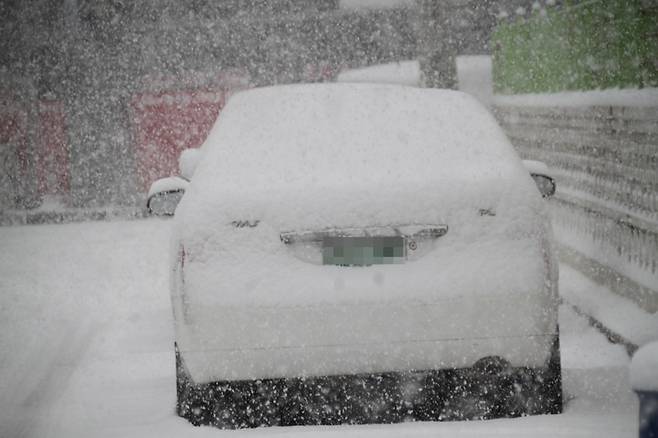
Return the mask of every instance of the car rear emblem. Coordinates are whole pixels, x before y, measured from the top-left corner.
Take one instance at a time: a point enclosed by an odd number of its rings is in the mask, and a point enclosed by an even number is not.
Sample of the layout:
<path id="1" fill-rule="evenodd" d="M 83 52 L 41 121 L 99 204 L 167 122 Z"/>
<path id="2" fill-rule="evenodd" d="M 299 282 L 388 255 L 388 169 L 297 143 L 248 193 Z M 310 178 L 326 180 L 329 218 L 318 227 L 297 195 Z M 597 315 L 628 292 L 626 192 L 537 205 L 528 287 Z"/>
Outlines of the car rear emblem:
<path id="1" fill-rule="evenodd" d="M 237 221 L 232 221 L 231 224 L 232 225 L 237 228 L 243 228 L 247 227 L 251 228 L 255 227 L 259 224 L 260 220 L 251 221 L 245 220 L 235 220 Z"/>

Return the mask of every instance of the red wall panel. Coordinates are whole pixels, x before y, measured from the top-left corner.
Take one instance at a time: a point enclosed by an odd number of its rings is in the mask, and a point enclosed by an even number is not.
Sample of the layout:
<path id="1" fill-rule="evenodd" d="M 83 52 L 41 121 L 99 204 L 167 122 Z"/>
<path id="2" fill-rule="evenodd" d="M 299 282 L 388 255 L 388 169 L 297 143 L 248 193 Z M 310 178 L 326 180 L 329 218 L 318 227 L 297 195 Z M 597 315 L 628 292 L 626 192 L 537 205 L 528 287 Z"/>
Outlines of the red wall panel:
<path id="1" fill-rule="evenodd" d="M 27 172 L 28 163 L 27 156 L 27 148 L 26 125 L 27 115 L 25 111 L 6 102 L 0 102 L 0 144 L 6 145 L 3 147 L 13 147 L 16 149 L 10 153 L 15 154 L 14 158 L 21 176 L 24 176 Z M 11 159 L 8 156 L 4 159 Z"/>
<path id="2" fill-rule="evenodd" d="M 178 173 L 178 159 L 181 151 L 187 148 L 199 147 L 206 138 L 219 113 L 225 102 L 226 92 L 222 90 L 196 90 L 194 91 L 170 91 L 155 93 L 144 93 L 136 95 L 132 102 L 133 123 L 135 130 L 136 154 L 138 183 L 141 190 L 146 191 L 154 180 Z"/>
<path id="3" fill-rule="evenodd" d="M 40 195 L 58 195 L 67 194 L 70 189 L 70 177 L 69 172 L 70 162 L 63 104 L 58 101 L 39 101 L 38 122 L 38 148 L 36 156 L 38 187 Z"/>

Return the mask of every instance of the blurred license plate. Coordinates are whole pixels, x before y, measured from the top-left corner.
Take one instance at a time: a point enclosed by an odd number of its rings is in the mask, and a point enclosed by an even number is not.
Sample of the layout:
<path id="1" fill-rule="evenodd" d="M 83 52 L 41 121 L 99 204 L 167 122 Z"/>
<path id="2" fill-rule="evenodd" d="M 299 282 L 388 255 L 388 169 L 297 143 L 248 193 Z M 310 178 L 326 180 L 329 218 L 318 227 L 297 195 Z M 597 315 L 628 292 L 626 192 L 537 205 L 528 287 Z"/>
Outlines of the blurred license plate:
<path id="1" fill-rule="evenodd" d="M 405 247 L 405 240 L 402 236 L 380 237 L 346 237 L 324 236 L 322 244 L 323 260 L 323 264 L 328 265 L 353 266 L 365 266 L 379 264 L 397 264 L 404 263 L 406 258 Z"/>

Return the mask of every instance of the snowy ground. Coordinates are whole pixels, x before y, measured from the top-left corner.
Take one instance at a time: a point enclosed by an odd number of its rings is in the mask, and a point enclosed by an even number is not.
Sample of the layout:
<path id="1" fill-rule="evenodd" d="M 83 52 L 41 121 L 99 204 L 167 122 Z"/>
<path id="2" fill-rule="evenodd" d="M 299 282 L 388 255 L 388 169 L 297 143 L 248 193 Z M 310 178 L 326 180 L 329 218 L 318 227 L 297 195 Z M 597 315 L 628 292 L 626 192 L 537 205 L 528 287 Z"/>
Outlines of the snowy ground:
<path id="1" fill-rule="evenodd" d="M 0 413 L 0 437 L 106 437 L 257 436 L 388 437 L 637 437 L 637 403 L 628 383 L 628 359 L 622 347 L 613 345 L 566 306 L 561 309 L 562 356 L 565 390 L 569 399 L 564 414 L 477 422 L 409 423 L 394 425 L 276 428 L 241 431 L 222 431 L 210 428 L 196 428 L 174 415 L 175 394 L 172 319 L 167 288 L 166 256 L 170 223 L 163 219 L 34 226 L 0 227 Z M 573 281 L 582 286 L 577 273 L 571 271 L 561 286 L 562 291 L 571 291 Z"/>

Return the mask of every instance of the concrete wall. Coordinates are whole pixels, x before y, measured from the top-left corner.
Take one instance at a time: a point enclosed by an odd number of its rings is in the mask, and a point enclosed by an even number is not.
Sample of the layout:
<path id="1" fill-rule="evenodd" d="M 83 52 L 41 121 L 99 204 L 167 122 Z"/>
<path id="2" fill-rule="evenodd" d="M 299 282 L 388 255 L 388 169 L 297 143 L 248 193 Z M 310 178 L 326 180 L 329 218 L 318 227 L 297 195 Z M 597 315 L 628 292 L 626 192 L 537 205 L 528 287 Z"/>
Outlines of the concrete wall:
<path id="1" fill-rule="evenodd" d="M 648 311 L 658 312 L 658 107 L 593 107 L 557 108 L 497 106 L 495 112 L 522 157 L 544 161 L 552 168 L 557 179 L 558 191 L 555 198 L 551 201 L 556 235 L 561 245 L 561 258 L 594 279 L 609 286 L 618 293 L 633 300 Z"/>

